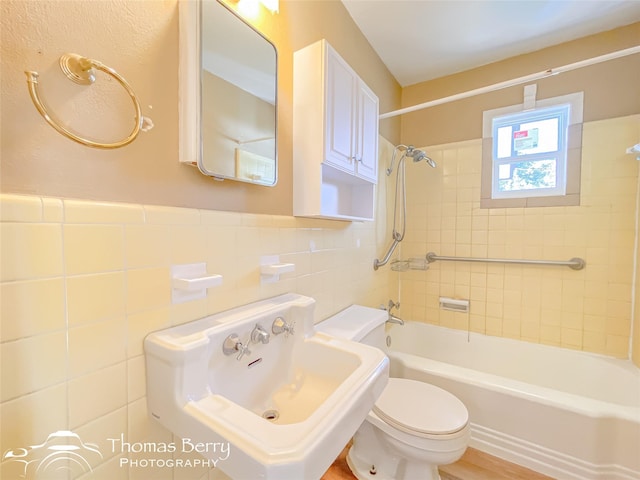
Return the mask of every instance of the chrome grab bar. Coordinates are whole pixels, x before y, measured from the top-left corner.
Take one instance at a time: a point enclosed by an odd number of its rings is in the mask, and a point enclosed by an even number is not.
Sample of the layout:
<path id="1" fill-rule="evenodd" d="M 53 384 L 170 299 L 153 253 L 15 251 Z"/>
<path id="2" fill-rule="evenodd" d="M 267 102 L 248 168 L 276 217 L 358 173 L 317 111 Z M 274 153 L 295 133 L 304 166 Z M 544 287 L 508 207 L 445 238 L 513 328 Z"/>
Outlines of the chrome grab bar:
<path id="1" fill-rule="evenodd" d="M 395 249 L 400 242 L 398 239 L 394 238 L 392 243 L 390 247 L 385 256 L 381 259 L 375 259 L 374 262 L 374 270 L 376 270 L 380 267 L 385 265 L 389 260 Z"/>
<path id="2" fill-rule="evenodd" d="M 436 261 L 458 261 L 475 262 L 496 263 L 519 264 L 544 265 L 557 266 L 567 266 L 574 270 L 580 270 L 585 268 L 586 264 L 585 260 L 581 258 L 575 257 L 567 261 L 536 260 L 520 259 L 479 258 L 469 257 L 440 256 L 432 252 L 430 252 L 426 254 L 427 263 L 432 263 Z"/>

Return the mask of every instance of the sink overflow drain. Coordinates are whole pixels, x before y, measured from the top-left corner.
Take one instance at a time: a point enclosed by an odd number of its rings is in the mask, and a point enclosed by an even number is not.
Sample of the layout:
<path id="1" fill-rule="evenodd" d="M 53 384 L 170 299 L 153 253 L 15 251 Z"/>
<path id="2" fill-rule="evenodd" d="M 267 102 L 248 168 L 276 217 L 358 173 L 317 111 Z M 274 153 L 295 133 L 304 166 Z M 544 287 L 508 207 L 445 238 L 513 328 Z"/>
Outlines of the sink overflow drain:
<path id="1" fill-rule="evenodd" d="M 270 421 L 274 421 L 278 419 L 279 417 L 279 412 L 276 410 L 266 410 L 262 415 L 262 417 Z"/>

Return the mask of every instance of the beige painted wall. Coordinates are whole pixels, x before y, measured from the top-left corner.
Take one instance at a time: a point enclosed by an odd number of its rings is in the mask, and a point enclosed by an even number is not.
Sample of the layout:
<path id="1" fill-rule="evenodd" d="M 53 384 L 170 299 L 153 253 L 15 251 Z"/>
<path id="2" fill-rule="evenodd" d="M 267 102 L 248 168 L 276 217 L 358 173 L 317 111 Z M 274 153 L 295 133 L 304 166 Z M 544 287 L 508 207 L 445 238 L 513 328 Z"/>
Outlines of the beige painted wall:
<path id="1" fill-rule="evenodd" d="M 335 47 L 381 98 L 381 112 L 399 108 L 400 87 L 363 37 L 340 1 L 281 1 L 279 15 L 264 14 L 254 23 L 278 47 L 279 69 L 278 111 L 279 183 L 274 189 L 227 181 L 217 182 L 200 174 L 197 169 L 178 164 L 178 93 L 177 76 L 178 54 L 178 1 L 172 0 L 147 2 L 133 1 L 3 1 L 1 5 L 1 76 L 2 172 L 0 186 L 3 192 L 25 193 L 63 197 L 288 215 L 292 212 L 292 52 L 324 36 Z M 130 102 L 118 87 L 100 75 L 97 84 L 89 88 L 75 86 L 63 77 L 57 66 L 58 57 L 65 52 L 74 52 L 96 59 L 117 70 L 130 82 L 140 99 L 144 114 L 153 119 L 155 127 L 128 146 L 114 151 L 100 151 L 76 144 L 58 134 L 37 113 L 27 93 L 24 70 L 40 71 L 42 95 L 55 113 L 71 128 L 95 139 L 110 141 L 127 134 L 133 126 Z M 399 120 L 382 128 L 381 133 L 395 143 L 399 141 Z"/>
<path id="2" fill-rule="evenodd" d="M 524 76 L 634 46 L 640 45 L 640 22 L 625 27 L 569 42 L 481 67 L 404 88 L 402 92 L 402 108 L 417 104 Z M 622 58 L 587 67 L 537 81 L 537 98 L 542 99 L 579 91 L 585 91 L 584 116 L 585 122 L 634 114 L 640 112 L 640 96 L 637 91 L 640 80 L 640 53 Z M 433 145 L 482 138 L 482 111 L 522 103 L 524 86 L 521 85 L 407 114 L 402 116 L 402 143 L 417 145 Z"/>

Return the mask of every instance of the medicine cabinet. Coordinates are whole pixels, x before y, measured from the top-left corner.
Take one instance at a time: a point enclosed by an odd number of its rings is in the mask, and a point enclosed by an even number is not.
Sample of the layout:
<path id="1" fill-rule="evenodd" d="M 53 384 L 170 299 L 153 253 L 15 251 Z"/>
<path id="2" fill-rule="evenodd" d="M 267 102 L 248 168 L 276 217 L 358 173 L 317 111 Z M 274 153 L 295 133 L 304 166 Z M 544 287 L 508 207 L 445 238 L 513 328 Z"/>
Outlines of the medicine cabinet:
<path id="1" fill-rule="evenodd" d="M 276 126 L 277 122 L 277 53 L 274 45 L 222 3 L 216 0 L 179 1 L 180 32 L 179 65 L 180 117 L 179 121 L 180 141 L 180 161 L 198 167 L 203 174 L 220 179 L 230 179 L 273 187 L 277 180 Z"/>
<path id="2" fill-rule="evenodd" d="M 330 218 L 342 220 L 373 220 L 378 164 L 378 98 L 354 71 L 325 40 L 321 40 L 294 53 L 294 124 L 293 128 L 294 172 L 294 215 L 300 216 Z"/>

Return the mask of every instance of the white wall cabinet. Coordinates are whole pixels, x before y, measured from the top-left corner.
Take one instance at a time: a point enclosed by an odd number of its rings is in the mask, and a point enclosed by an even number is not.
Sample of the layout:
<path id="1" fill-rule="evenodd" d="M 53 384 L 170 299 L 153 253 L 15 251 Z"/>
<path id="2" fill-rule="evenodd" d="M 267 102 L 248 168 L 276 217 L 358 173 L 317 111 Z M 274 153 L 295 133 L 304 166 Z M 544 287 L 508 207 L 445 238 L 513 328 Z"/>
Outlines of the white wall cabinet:
<path id="1" fill-rule="evenodd" d="M 374 201 L 378 167 L 378 98 L 324 39 L 294 53 L 294 126 L 293 131 L 294 167 L 294 215 L 330 218 L 345 220 L 372 220 L 374 216 Z"/>

